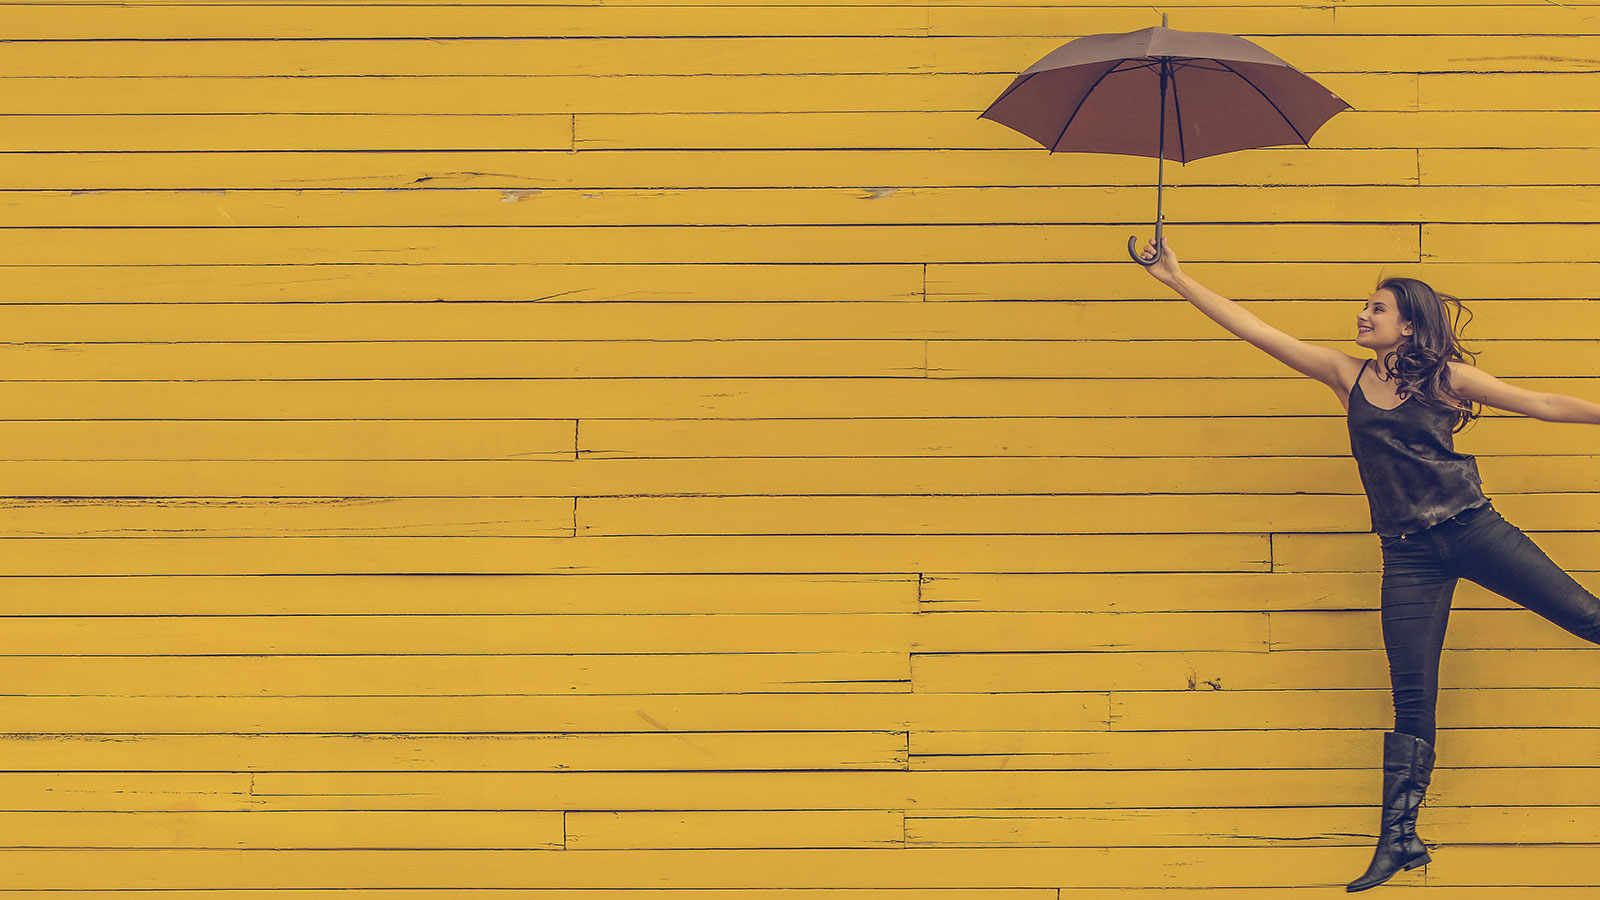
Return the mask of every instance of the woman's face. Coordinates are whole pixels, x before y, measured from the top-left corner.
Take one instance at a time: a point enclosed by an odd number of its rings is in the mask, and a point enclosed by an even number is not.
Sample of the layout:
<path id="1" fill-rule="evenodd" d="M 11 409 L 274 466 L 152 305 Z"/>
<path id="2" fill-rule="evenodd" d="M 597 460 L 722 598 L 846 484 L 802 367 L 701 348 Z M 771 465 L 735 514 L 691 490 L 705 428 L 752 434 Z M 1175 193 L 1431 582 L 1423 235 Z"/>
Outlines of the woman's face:
<path id="1" fill-rule="evenodd" d="M 1394 347 L 1412 333 L 1412 324 L 1401 320 L 1397 299 L 1392 289 L 1381 289 L 1371 295 L 1357 317 L 1357 332 L 1356 343 L 1364 348 L 1386 350 Z"/>

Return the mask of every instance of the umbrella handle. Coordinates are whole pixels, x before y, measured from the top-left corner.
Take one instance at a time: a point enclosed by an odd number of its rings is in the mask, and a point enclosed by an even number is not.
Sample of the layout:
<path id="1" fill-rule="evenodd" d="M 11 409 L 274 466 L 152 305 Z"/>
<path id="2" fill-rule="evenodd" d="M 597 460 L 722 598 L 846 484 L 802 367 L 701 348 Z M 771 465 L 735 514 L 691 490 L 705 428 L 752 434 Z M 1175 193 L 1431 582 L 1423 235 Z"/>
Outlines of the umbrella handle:
<path id="1" fill-rule="evenodd" d="M 1163 253 L 1163 248 L 1160 242 L 1158 233 L 1155 256 L 1151 259 L 1145 260 L 1136 249 L 1138 238 L 1135 234 L 1128 239 L 1128 252 L 1133 261 L 1147 268 L 1156 264 L 1161 260 Z"/>

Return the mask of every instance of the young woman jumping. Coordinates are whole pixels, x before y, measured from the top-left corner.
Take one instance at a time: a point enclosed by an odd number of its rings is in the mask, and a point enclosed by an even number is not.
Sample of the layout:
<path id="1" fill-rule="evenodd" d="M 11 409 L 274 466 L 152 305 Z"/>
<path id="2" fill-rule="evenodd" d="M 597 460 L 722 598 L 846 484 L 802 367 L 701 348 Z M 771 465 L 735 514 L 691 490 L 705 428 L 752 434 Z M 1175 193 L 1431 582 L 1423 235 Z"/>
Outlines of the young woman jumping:
<path id="1" fill-rule="evenodd" d="M 1447 303 L 1460 310 L 1460 302 L 1412 278 L 1388 278 L 1378 286 L 1356 317 L 1356 343 L 1373 354 L 1369 360 L 1295 339 L 1185 274 L 1164 239 L 1162 257 L 1147 271 L 1230 332 L 1297 371 L 1327 385 L 1345 406 L 1352 452 L 1369 502 L 1372 529 L 1379 537 L 1383 561 L 1380 616 L 1394 699 L 1395 729 L 1384 734 L 1379 842 L 1366 873 L 1347 885 L 1347 891 L 1366 890 L 1431 860 L 1414 826 L 1433 769 L 1438 672 L 1451 599 L 1458 579 L 1465 577 L 1537 613 L 1577 636 L 1600 644 L 1600 601 L 1548 558 L 1525 534 L 1502 518 L 1482 492 L 1475 457 L 1455 451 L 1452 435 L 1478 414 L 1480 404 L 1546 421 L 1600 424 L 1600 404 L 1560 394 L 1542 393 L 1509 385 L 1467 363 Z M 1156 254 L 1153 240 L 1141 252 L 1146 261 Z"/>

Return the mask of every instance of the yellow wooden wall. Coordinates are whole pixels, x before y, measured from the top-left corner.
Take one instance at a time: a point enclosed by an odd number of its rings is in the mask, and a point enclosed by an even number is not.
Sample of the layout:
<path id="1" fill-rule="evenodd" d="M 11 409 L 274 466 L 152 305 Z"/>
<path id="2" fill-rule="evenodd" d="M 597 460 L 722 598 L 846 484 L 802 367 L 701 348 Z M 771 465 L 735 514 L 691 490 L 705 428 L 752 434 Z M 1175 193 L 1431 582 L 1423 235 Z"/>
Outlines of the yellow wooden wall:
<path id="1" fill-rule="evenodd" d="M 1047 153 L 977 113 L 1028 64 L 1073 36 L 1156 25 L 1148 4 L 959 2 L 270 2 L 49 2 L 0 4 L 0 364 L 0 605 L 0 897 L 451 898 L 1021 900 L 1324 896 L 1365 867 L 1376 822 L 1379 736 L 1391 714 L 1376 608 L 1377 554 L 1334 397 L 1225 335 L 1125 259 L 1126 236 L 1151 232 L 1153 160 Z M 1170 238 L 1190 272 L 1296 334 L 1349 349 L 1354 312 L 1381 275 L 1416 275 L 1475 302 L 1482 365 L 1516 383 L 1599 398 L 1600 3 L 1189 0 L 1166 8 L 1173 28 L 1247 33 L 1353 103 L 1302 149 L 1262 149 L 1168 168 Z M 1587 898 L 1600 822 L 1600 651 L 1478 589 L 1462 588 L 1444 662 L 1439 770 L 1421 823 L 1438 861 L 1393 883 L 1450 887 L 1447 898 Z M 1466 436 L 1502 509 L 1591 587 L 1600 587 L 1600 430 L 1498 417 Z"/>

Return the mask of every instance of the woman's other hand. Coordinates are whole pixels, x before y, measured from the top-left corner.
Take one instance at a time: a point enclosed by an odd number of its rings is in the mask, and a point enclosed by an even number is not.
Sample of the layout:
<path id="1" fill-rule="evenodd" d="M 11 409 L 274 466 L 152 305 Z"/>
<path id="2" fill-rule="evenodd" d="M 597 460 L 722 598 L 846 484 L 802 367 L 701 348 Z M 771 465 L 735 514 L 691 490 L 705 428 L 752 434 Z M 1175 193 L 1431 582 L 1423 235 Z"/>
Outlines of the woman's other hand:
<path id="1" fill-rule="evenodd" d="M 1183 275 L 1177 258 L 1171 249 L 1164 235 L 1161 239 L 1162 254 L 1159 261 L 1153 265 L 1146 267 L 1152 276 L 1166 285 L 1171 286 Z M 1141 259 L 1150 260 L 1155 256 L 1155 243 L 1153 239 L 1148 241 L 1140 252 Z"/>

